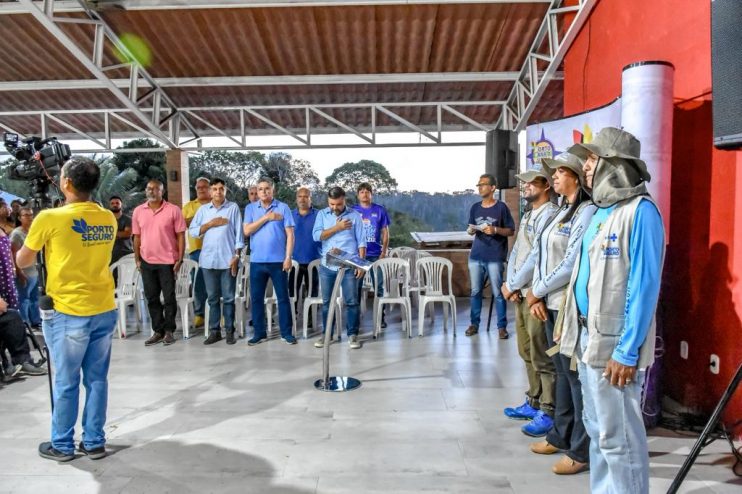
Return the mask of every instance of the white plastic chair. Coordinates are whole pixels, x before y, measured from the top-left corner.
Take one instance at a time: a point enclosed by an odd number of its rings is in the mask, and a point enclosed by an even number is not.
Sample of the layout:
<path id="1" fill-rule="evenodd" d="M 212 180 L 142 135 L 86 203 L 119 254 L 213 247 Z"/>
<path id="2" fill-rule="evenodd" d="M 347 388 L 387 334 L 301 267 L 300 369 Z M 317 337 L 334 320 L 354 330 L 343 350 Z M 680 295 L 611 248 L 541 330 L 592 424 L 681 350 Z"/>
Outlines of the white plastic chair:
<path id="1" fill-rule="evenodd" d="M 445 330 L 447 329 L 448 313 L 449 305 L 451 310 L 454 338 L 456 334 L 457 316 L 456 302 L 452 287 L 452 278 L 453 264 L 447 259 L 439 257 L 424 257 L 417 260 L 418 279 L 423 290 L 419 298 L 418 317 L 418 336 L 423 337 L 424 313 L 427 304 L 431 304 L 430 316 L 432 324 L 434 316 L 434 302 L 442 302 L 444 318 L 443 325 Z M 444 271 L 447 271 L 447 286 L 444 286 Z"/>
<path id="2" fill-rule="evenodd" d="M 319 268 L 321 263 L 321 259 L 317 259 L 309 263 L 307 270 L 308 270 L 308 283 L 309 291 L 306 298 L 303 299 L 302 326 L 304 339 L 308 339 L 308 324 L 311 310 L 311 316 L 314 323 L 314 327 L 318 327 L 317 321 L 318 319 L 318 306 L 321 310 L 322 303 L 321 290 L 319 290 L 317 296 L 311 296 L 311 288 L 313 284 L 315 276 L 319 277 Z"/>
<path id="3" fill-rule="evenodd" d="M 399 304 L 402 308 L 403 318 L 403 331 L 406 327 L 407 335 L 411 338 L 411 305 L 409 295 L 410 266 L 406 260 L 393 257 L 378 260 L 373 264 L 376 271 L 374 290 L 377 294 L 379 281 L 383 279 L 383 293 L 381 297 L 375 297 L 373 310 L 374 338 L 377 338 L 381 329 L 380 325 L 383 305 Z"/>
<path id="4" fill-rule="evenodd" d="M 411 269 L 409 282 L 408 284 L 410 293 L 416 295 L 418 306 L 419 304 L 419 299 L 420 295 L 423 290 L 418 281 L 416 267 L 417 260 L 421 257 L 430 256 L 429 252 L 419 251 L 413 248 L 407 247 L 397 247 L 390 252 L 390 257 L 396 257 L 407 261 Z"/>
<path id="5" fill-rule="evenodd" d="M 184 259 L 176 276 L 175 285 L 175 292 L 176 302 L 181 315 L 181 325 L 184 339 L 190 339 L 190 315 L 194 312 L 193 307 L 193 295 L 191 291 L 192 280 L 194 279 L 198 272 L 199 267 L 196 261 L 189 259 Z"/>
<path id="6" fill-rule="evenodd" d="M 115 300 L 118 310 L 118 317 L 117 326 L 119 338 L 124 339 L 127 335 L 127 307 L 133 304 L 136 317 L 137 332 L 141 331 L 141 316 L 139 308 L 137 293 L 140 281 L 140 274 L 137 268 L 133 253 L 120 258 L 109 267 L 110 271 L 117 274 L 117 284 L 114 292 Z"/>
<path id="7" fill-rule="evenodd" d="M 298 294 L 298 277 L 299 263 L 293 259 L 291 271 L 288 273 L 289 279 L 292 272 L 293 274 L 294 285 L 293 290 L 294 296 L 289 296 L 292 318 L 292 334 L 296 336 L 297 324 L 295 314 L 296 314 L 296 310 Z M 269 283 L 267 290 L 271 293 L 264 298 L 266 316 L 267 334 L 270 335 L 272 328 L 272 312 L 274 304 L 277 308 L 277 300 L 272 283 Z"/>

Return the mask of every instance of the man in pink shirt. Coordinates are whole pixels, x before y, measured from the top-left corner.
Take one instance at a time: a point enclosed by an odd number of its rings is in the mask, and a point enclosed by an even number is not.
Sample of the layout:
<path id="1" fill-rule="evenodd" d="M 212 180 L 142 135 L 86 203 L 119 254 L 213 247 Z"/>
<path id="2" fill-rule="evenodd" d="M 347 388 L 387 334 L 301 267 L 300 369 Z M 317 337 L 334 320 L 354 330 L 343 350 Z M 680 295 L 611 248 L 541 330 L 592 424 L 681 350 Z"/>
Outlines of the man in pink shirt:
<path id="1" fill-rule="evenodd" d="M 145 190 L 147 202 L 135 208 L 132 218 L 133 245 L 136 262 L 141 274 L 154 334 L 145 343 L 146 347 L 162 342 L 165 346 L 175 342 L 173 335 L 176 328 L 175 321 L 177 307 L 175 295 L 175 279 L 184 257 L 186 224 L 180 208 L 163 200 L 163 183 L 155 178 L 148 182 Z M 161 293 L 164 300 L 164 307 L 160 300 Z"/>

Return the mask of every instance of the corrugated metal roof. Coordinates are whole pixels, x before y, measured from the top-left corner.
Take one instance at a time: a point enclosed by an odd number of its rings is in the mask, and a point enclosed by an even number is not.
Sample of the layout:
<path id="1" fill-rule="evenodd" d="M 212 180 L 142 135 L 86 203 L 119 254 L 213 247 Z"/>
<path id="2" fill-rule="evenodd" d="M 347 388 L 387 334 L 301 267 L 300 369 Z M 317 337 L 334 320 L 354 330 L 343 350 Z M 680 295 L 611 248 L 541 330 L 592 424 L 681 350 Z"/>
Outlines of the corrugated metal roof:
<path id="1" fill-rule="evenodd" d="M 430 73 L 519 71 L 547 6 L 539 3 L 487 4 L 468 4 L 279 8 L 178 9 L 147 11 L 106 10 L 102 15 L 117 34 L 132 33 L 144 40 L 152 55 L 152 63 L 147 69 L 153 77 L 197 77 Z M 373 103 L 505 100 L 512 83 L 508 82 L 427 83 L 305 85 L 169 87 L 165 91 L 179 107 L 298 104 Z M 6 53 L 14 53 L 0 67 L 0 81 L 90 79 L 91 75 L 29 15 L 0 15 L 0 29 L 6 44 Z M 0 111 L 23 110 L 62 110 L 122 107 L 120 102 L 107 90 L 97 89 L 47 91 L 0 91 Z M 556 81 L 550 85 L 532 119 L 545 120 L 562 116 L 562 84 Z M 395 109 L 402 117 L 424 127 L 434 126 L 437 118 L 434 107 Z M 299 130 L 306 125 L 304 111 L 289 109 L 264 113 L 279 124 Z M 351 126 L 370 127 L 370 111 L 363 109 L 333 110 L 332 115 Z M 63 24 L 63 28 L 84 50 L 92 50 L 90 25 Z M 499 107 L 456 108 L 477 121 L 493 123 L 499 118 Z M 239 128 L 238 113 L 202 112 L 211 123 L 230 130 Z M 99 117 L 65 116 L 66 121 L 92 133 Z M 38 118 L 15 118 L 13 122 L 21 132 L 36 132 Z M 255 130 L 267 130 L 264 123 L 250 116 L 246 124 Z M 377 116 L 378 125 L 400 126 L 382 114 Z M 464 124 L 459 118 L 444 113 L 443 123 Z M 108 46 L 103 57 L 108 65 L 117 61 Z M 312 117 L 313 126 L 332 128 L 326 120 Z M 113 70 L 111 78 L 127 77 L 124 70 Z M 195 128 L 206 129 L 205 125 L 194 120 Z M 3 123 L 11 124 L 7 117 L 0 117 Z"/>

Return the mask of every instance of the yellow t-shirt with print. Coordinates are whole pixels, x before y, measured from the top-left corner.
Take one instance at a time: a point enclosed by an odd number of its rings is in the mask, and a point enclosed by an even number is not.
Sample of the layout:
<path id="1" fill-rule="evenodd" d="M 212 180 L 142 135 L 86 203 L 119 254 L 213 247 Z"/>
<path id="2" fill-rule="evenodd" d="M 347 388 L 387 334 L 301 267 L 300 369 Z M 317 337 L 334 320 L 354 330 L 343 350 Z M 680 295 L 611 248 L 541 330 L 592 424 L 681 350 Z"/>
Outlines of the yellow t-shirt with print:
<path id="1" fill-rule="evenodd" d="M 182 212 L 184 219 L 188 222 L 194 218 L 198 210 L 202 205 L 197 198 L 186 203 L 182 208 Z M 202 248 L 202 238 L 192 237 L 187 229 L 186 231 L 187 243 L 187 253 L 191 253 Z"/>
<path id="2" fill-rule="evenodd" d="M 37 252 L 43 248 L 47 273 L 46 292 L 53 299 L 55 310 L 68 315 L 79 316 L 90 316 L 100 314 L 114 309 L 114 283 L 109 267 L 113 247 L 117 231 L 117 221 L 112 212 L 103 208 L 92 202 L 76 202 L 59 208 L 44 210 L 34 219 L 24 245 Z"/>

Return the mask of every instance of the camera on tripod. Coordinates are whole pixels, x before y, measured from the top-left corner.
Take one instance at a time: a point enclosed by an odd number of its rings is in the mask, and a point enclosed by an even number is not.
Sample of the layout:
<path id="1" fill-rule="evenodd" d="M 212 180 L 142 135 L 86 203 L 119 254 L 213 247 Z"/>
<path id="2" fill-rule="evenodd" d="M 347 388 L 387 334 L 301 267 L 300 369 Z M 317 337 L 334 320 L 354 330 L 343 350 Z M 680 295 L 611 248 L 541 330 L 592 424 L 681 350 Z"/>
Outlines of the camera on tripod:
<path id="1" fill-rule="evenodd" d="M 55 136 L 44 139 L 34 136 L 21 140 L 16 133 L 4 133 L 4 144 L 6 149 L 19 163 L 11 165 L 9 178 L 15 180 L 23 180 L 48 179 L 52 176 L 58 174 L 61 167 L 71 156 L 70 146 L 60 143 Z"/>

